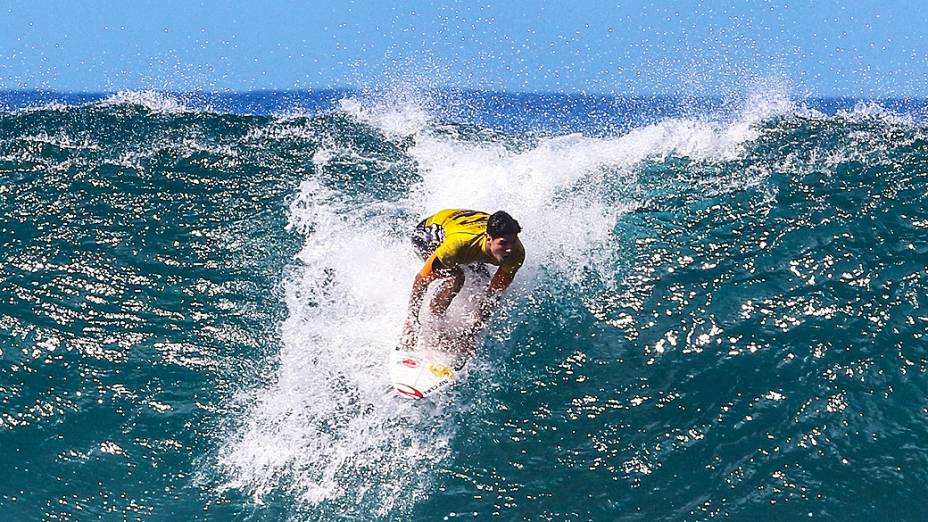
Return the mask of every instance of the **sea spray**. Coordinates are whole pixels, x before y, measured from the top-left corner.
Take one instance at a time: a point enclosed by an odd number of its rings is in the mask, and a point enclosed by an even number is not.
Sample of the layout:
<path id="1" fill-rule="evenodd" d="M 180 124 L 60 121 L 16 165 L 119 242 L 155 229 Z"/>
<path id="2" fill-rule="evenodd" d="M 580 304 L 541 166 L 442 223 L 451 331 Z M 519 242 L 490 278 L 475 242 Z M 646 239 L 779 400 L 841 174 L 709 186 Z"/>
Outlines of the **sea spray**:
<path id="1" fill-rule="evenodd" d="M 924 350 L 926 132 L 921 101 L 793 100 L 770 90 L 743 97 L 747 102 L 450 92 L 456 103 L 443 106 L 441 96 L 367 97 L 329 92 L 244 95 L 222 99 L 230 111 L 202 110 L 203 97 L 127 93 L 90 99 L 8 96 L 0 122 L 2 351 L 0 433 L 10 475 L 0 507 L 13 518 L 121 516 L 130 518 L 433 519 L 460 515 L 522 519 L 652 519 L 878 517 L 892 511 L 903 519 L 924 519 L 925 511 L 907 500 L 922 496 L 926 358 Z M 509 210 L 523 225 L 528 257 L 460 383 L 420 406 L 393 398 L 385 371 L 386 353 L 397 341 L 417 259 L 408 243 L 408 231 L 422 216 L 446 206 Z"/>

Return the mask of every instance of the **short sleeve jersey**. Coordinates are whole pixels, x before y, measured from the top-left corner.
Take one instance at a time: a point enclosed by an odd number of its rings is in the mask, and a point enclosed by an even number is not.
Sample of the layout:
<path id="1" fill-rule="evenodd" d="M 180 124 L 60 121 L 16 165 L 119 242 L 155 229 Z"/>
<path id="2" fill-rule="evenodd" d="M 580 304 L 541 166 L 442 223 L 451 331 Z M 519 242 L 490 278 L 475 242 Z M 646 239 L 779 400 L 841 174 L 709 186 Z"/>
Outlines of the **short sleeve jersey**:
<path id="1" fill-rule="evenodd" d="M 510 256 L 502 265 L 489 254 L 486 236 L 487 222 L 490 215 L 484 212 L 462 209 L 449 209 L 441 211 L 426 219 L 425 226 L 438 225 L 443 229 L 445 239 L 435 251 L 436 256 L 444 266 L 451 268 L 460 265 L 475 263 L 486 263 L 498 266 L 502 270 L 513 276 L 524 263 L 525 251 L 521 241 L 517 239 Z"/>

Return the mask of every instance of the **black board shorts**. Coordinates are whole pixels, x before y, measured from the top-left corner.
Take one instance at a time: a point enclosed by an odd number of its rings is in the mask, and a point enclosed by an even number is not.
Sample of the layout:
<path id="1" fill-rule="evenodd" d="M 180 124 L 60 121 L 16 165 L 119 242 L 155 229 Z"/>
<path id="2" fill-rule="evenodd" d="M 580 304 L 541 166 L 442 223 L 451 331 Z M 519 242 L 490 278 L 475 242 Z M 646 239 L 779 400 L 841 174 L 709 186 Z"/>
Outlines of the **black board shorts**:
<path id="1" fill-rule="evenodd" d="M 443 229 L 440 225 L 434 224 L 427 226 L 426 223 L 427 220 L 423 220 L 414 228 L 410 238 L 417 254 L 425 261 L 430 257 L 445 239 L 445 234 Z"/>

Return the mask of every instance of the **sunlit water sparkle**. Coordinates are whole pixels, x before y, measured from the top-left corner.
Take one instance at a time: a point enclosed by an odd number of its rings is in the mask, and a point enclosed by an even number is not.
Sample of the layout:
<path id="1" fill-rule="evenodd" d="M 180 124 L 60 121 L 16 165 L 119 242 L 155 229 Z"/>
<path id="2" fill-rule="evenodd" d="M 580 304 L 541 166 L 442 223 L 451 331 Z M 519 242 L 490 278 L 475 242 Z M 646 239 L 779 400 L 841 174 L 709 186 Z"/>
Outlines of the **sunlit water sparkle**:
<path id="1" fill-rule="evenodd" d="M 756 93 L 741 100 L 676 100 L 455 92 L 403 93 L 322 92 L 186 96 L 145 91 L 96 96 L 4 93 L 0 118 L 0 447 L 8 473 L 0 481 L 0 513 L 10 520 L 161 519 L 425 520 L 465 518 L 513 520 L 846 519 L 923 519 L 928 424 L 926 339 L 928 138 L 920 101 L 791 100 L 775 92 Z M 405 233 L 421 216 L 444 207 L 505 208 L 521 221 L 528 259 L 462 382 L 431 401 L 414 404 L 391 395 L 384 367 L 388 349 L 396 342 L 417 261 Z"/>

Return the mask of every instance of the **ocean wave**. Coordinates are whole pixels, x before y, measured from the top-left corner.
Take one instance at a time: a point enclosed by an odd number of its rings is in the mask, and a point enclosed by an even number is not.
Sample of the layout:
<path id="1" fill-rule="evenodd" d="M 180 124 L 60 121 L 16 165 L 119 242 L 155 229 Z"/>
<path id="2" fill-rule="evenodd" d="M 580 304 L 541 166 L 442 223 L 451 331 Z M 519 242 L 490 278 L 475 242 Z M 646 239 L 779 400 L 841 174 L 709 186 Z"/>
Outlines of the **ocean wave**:
<path id="1" fill-rule="evenodd" d="M 614 229 L 621 216 L 636 209 L 641 203 L 633 194 L 616 199 L 605 194 L 636 184 L 640 162 L 661 160 L 670 155 L 690 156 L 701 161 L 723 161 L 739 155 L 741 145 L 757 137 L 756 124 L 784 109 L 775 103 L 764 112 L 755 107 L 729 125 L 702 120 L 668 120 L 612 138 L 592 138 L 577 134 L 511 143 L 472 141 L 441 131 L 442 122 L 405 98 L 392 107 L 380 101 L 371 108 L 356 100 L 343 100 L 338 111 L 383 133 L 367 135 L 365 140 L 400 139 L 411 141 L 406 152 L 417 170 L 406 194 L 333 191 L 329 178 L 335 158 L 357 158 L 349 163 L 367 166 L 372 158 L 360 158 L 349 143 L 316 137 L 323 146 L 313 152 L 313 171 L 301 184 L 291 204 L 288 227 L 306 238 L 286 283 L 289 318 L 285 320 L 277 371 L 272 384 L 253 391 L 253 404 L 221 453 L 220 463 L 229 477 L 227 487 L 249 491 L 258 501 L 283 488 L 309 506 L 376 505 L 381 517 L 405 508 L 393 504 L 400 489 L 409 498 L 425 493 L 436 478 L 433 463 L 446 458 L 456 430 L 441 412 L 415 409 L 390 396 L 382 362 L 397 339 L 416 262 L 404 231 L 422 216 L 446 206 L 509 211 L 524 225 L 523 240 L 529 256 L 513 290 L 513 300 L 527 296 L 553 272 L 581 286 L 593 265 L 608 280 L 614 263 Z M 259 133 L 269 139 L 288 139 L 325 120 L 302 123 L 285 133 Z M 379 471 L 373 471 L 365 462 L 379 462 Z"/>
<path id="2" fill-rule="evenodd" d="M 656 519 L 700 518 L 696 504 L 737 518 L 752 514 L 797 518 L 850 505 L 868 514 L 875 502 L 917 496 L 918 451 L 884 465 L 886 455 L 916 446 L 925 426 L 909 413 L 922 410 L 919 391 L 928 363 L 920 350 L 924 327 L 925 185 L 926 129 L 890 103 L 820 107 L 770 89 L 708 110 L 668 111 L 603 125 L 614 113 L 581 118 L 569 95 L 531 97 L 462 93 L 455 97 L 482 102 L 470 114 L 500 110 L 504 117 L 458 118 L 437 96 L 349 94 L 316 113 L 270 109 L 267 116 L 200 113 L 195 100 L 127 93 L 73 109 L 0 115 L 0 163 L 5 271 L 0 283 L 7 403 L 0 431 L 41 473 L 108 476 L 98 490 L 166 518 L 208 509 L 214 517 L 425 519 L 453 512 L 484 516 L 612 519 L 634 511 Z M 385 367 L 388 351 L 398 340 L 413 276 L 421 263 L 408 244 L 408 230 L 421 218 L 445 206 L 508 211 L 522 223 L 527 259 L 465 376 L 434 401 L 415 405 L 392 396 Z M 37 513 L 61 497 L 96 506 L 99 491 L 76 494 L 71 481 L 32 484 L 24 506 Z M 535 112 L 590 124 L 537 126 L 512 104 L 555 99 L 561 108 L 534 106 Z M 846 491 L 855 484 L 897 492 L 861 500 Z M 573 497 L 548 494 L 566 483 L 579 493 Z M 60 438 L 27 440 L 63 425 Z M 854 479 L 831 485 L 834 472 Z"/>

